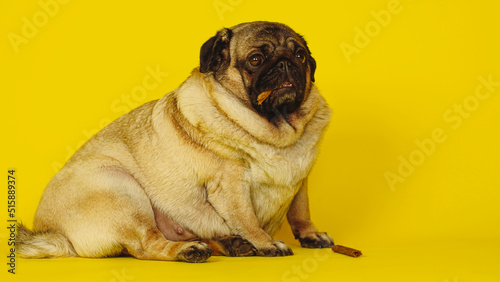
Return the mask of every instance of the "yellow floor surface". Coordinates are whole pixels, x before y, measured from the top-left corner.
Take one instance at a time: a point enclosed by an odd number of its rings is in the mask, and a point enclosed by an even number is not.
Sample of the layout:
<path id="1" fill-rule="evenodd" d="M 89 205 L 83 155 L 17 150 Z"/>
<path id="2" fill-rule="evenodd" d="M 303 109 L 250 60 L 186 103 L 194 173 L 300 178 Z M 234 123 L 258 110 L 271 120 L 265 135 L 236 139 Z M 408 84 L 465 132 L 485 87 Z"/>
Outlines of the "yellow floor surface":
<path id="1" fill-rule="evenodd" d="M 17 274 L 6 276 L 9 281 L 89 281 L 93 282 L 104 281 L 115 282 L 138 281 L 306 281 L 434 281 L 438 282 L 487 281 L 500 281 L 500 261 L 499 257 L 500 243 L 496 240 L 431 240 L 423 241 L 402 242 L 386 245 L 355 246 L 363 250 L 364 255 L 357 259 L 334 253 L 330 249 L 314 250 L 292 246 L 295 256 L 272 258 L 251 257 L 245 258 L 211 257 L 206 263 L 196 264 L 177 262 L 143 261 L 127 257 L 103 259 L 88 259 L 82 258 L 37 260 L 19 259 L 17 263 Z"/>

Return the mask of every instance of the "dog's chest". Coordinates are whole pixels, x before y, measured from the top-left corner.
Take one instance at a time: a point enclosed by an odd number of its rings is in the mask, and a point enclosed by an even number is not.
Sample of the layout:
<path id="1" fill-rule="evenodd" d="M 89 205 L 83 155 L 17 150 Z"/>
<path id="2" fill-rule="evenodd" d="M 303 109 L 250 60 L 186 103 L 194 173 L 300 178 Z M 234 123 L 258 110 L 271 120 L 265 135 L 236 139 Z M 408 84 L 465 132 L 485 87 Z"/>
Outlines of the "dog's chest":
<path id="1" fill-rule="evenodd" d="M 316 150 L 312 148 L 292 148 L 283 149 L 261 149 L 254 160 L 250 162 L 251 186 L 251 193 L 254 210 L 263 228 L 269 233 L 272 234 L 278 230 L 284 220 L 290 204 L 294 196 L 300 188 L 304 179 L 306 178 L 311 168 L 315 158 Z"/>
<path id="2" fill-rule="evenodd" d="M 302 181 L 308 174 L 314 161 L 316 152 L 311 148 L 302 151 L 300 147 L 297 148 L 293 147 L 292 148 L 278 149 L 263 148 L 259 150 L 252 161 L 250 161 L 250 170 L 252 182 L 274 186 L 278 186 L 291 187 Z"/>

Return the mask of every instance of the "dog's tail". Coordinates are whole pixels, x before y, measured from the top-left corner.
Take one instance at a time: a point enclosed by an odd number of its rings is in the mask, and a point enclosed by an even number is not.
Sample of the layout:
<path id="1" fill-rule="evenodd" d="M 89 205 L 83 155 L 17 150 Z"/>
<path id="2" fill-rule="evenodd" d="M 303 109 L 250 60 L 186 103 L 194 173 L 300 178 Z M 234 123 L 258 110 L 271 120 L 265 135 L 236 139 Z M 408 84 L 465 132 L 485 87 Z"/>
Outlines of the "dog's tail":
<path id="1" fill-rule="evenodd" d="M 49 231 L 47 232 L 33 232 L 20 223 L 17 227 L 16 248 L 17 254 L 23 258 L 50 258 L 73 257 L 78 256 L 69 240 L 61 233 Z"/>

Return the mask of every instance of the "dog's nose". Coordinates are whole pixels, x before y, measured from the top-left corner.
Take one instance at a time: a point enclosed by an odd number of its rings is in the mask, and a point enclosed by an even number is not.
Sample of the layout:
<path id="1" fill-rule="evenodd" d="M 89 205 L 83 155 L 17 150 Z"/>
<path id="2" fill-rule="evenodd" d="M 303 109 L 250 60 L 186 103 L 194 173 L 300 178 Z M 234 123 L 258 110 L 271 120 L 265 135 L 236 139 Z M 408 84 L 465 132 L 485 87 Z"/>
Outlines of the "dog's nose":
<path id="1" fill-rule="evenodd" d="M 282 60 L 277 63 L 277 67 L 282 70 L 286 72 L 287 72 L 290 66 L 291 66 L 291 62 L 285 59 L 283 60 Z"/>

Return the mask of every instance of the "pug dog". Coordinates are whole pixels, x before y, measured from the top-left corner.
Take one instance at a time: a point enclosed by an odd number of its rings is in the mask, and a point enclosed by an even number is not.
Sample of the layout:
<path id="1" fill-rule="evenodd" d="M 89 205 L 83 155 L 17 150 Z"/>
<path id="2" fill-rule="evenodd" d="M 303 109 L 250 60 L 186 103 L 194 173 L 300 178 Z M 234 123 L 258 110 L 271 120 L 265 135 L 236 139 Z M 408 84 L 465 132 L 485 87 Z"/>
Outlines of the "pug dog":
<path id="1" fill-rule="evenodd" d="M 203 262 L 213 255 L 240 256 L 285 256 L 294 254 L 287 244 L 272 238 L 287 217 L 294 234 L 304 248 L 325 248 L 333 245 L 333 240 L 325 233 L 319 232 L 310 219 L 307 179 L 316 157 L 320 141 L 329 122 L 331 112 L 325 100 L 313 85 L 316 63 L 303 37 L 284 24 L 268 22 L 249 22 L 220 30 L 201 47 L 200 64 L 180 86 L 160 99 L 144 104 L 111 123 L 86 142 L 51 180 L 44 191 L 34 218 L 33 232 L 21 224 L 18 229 L 17 250 L 21 257 L 30 258 L 81 257 L 95 258 L 130 255 L 139 259 L 196 262 Z"/>

